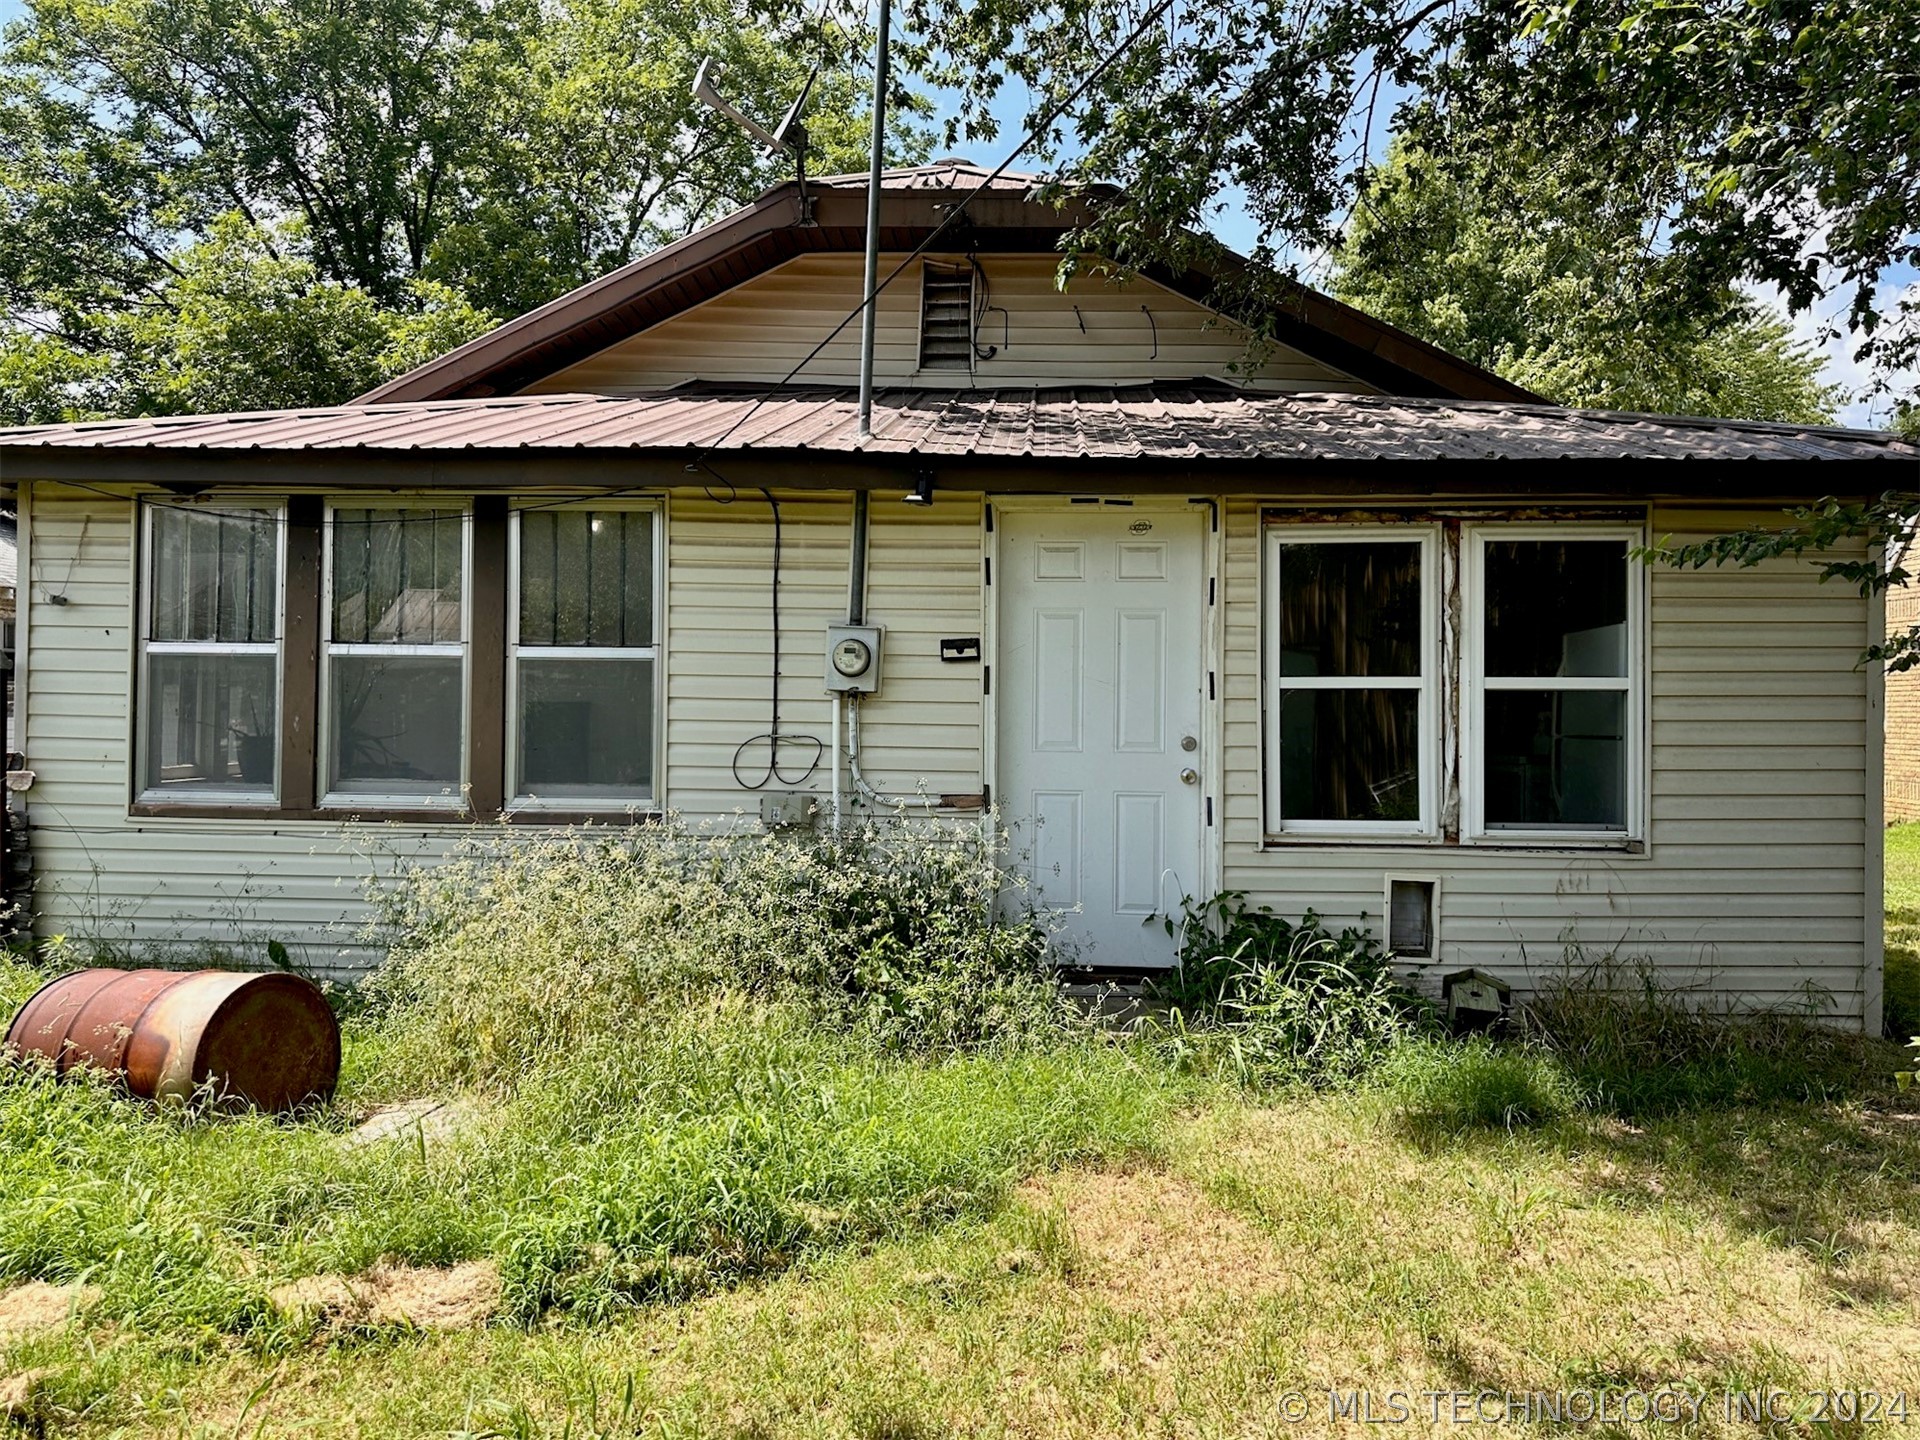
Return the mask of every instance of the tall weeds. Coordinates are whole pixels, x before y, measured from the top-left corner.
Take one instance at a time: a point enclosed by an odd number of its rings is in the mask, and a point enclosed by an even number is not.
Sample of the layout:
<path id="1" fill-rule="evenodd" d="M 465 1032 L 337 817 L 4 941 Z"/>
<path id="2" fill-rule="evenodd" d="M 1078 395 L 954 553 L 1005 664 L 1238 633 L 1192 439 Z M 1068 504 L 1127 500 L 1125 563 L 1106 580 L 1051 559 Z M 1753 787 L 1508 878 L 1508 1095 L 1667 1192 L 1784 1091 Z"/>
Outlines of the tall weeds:
<path id="1" fill-rule="evenodd" d="M 509 1083 L 532 1065 L 612 1033 L 632 1032 L 642 1040 L 655 1021 L 729 992 L 802 1009 L 817 1024 L 863 1036 L 885 1050 L 922 1053 L 1058 1038 L 1075 1027 L 1045 960 L 1045 935 L 1022 911 L 1020 883 L 1001 869 L 980 826 L 892 822 L 840 837 L 741 834 L 660 826 L 607 839 L 586 834 L 500 849 L 476 848 L 441 865 L 410 870 L 399 885 L 376 891 L 391 958 L 365 986 L 393 1075 L 442 1083 Z"/>

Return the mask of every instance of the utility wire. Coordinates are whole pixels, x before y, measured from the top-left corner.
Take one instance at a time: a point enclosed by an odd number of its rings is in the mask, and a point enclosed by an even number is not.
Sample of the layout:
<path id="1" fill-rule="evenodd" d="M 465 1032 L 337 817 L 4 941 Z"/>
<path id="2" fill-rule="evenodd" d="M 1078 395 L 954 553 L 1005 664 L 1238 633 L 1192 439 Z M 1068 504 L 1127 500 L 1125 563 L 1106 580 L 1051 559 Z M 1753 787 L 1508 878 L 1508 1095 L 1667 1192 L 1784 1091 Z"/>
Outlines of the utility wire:
<path id="1" fill-rule="evenodd" d="M 750 406 L 716 437 L 702 445 L 686 467 L 690 471 L 705 469 L 731 490 L 738 488 L 711 465 L 708 457 L 777 393 L 785 388 L 876 301 L 882 292 L 962 218 L 974 198 L 992 186 L 1027 148 L 1072 106 L 1170 10 L 1175 0 L 1159 0 L 1127 36 L 1067 93 L 1027 127 L 1020 141 L 979 185 L 967 192 L 945 214 L 939 223 L 779 381 L 763 387 Z M 657 492 L 664 487 L 657 484 L 619 488 L 518 507 L 522 511 L 566 507 L 597 499 L 613 499 Z M 76 481 L 60 482 L 116 500 L 129 498 Z M 254 519 L 257 512 L 223 512 L 236 519 Z M 219 509 L 195 506 L 192 513 L 220 515 Z M 403 517 L 393 523 L 436 523 L 424 517 L 411 521 Z"/>
<path id="2" fill-rule="evenodd" d="M 755 401 L 718 436 L 701 447 L 688 467 L 710 468 L 706 458 L 754 415 L 776 392 L 785 388 L 848 327 L 876 303 L 879 295 L 963 216 L 974 198 L 992 186 L 1039 135 L 1046 131 L 1172 7 L 1174 0 L 1160 0 L 1118 47 L 1111 51 L 1063 98 L 1055 102 L 1041 117 L 1030 124 L 1021 139 L 988 176 L 947 210 L 940 222 L 821 341 L 776 384 L 765 387 Z"/>

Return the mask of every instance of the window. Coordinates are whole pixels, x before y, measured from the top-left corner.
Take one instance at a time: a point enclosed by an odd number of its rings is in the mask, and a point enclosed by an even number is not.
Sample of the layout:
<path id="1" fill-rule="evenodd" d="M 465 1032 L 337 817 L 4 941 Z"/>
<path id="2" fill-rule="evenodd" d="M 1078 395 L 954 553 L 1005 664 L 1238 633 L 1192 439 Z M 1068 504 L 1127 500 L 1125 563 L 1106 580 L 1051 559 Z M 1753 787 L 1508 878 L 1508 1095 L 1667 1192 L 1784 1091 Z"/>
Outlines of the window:
<path id="1" fill-rule="evenodd" d="M 517 804 L 629 808 L 650 805 L 654 796 L 658 672 L 658 513 L 648 508 L 569 508 L 523 509 L 515 529 L 510 642 L 511 792 Z"/>
<path id="2" fill-rule="evenodd" d="M 1467 537 L 1471 629 L 1467 651 L 1467 834 L 1510 837 L 1536 833 L 1625 834 L 1637 828 L 1634 778 L 1638 764 L 1638 699 L 1633 675 L 1640 593 L 1629 552 L 1638 532 L 1486 526 L 1473 527 Z"/>
<path id="3" fill-rule="evenodd" d="M 327 525 L 326 659 L 323 678 L 323 791 L 330 805 L 370 796 L 404 803 L 461 804 L 465 751 L 467 519 L 461 508 L 333 507 Z"/>
<path id="4" fill-rule="evenodd" d="M 929 261 L 923 264 L 921 322 L 919 363 L 921 369 L 973 369 L 973 273 L 971 265 L 952 265 Z"/>
<path id="5" fill-rule="evenodd" d="M 1432 831 L 1434 810 L 1433 737 L 1434 646 L 1434 530 L 1406 526 L 1363 530 L 1277 528 L 1271 532 L 1269 567 L 1272 601 L 1268 659 L 1271 800 L 1283 831 L 1417 834 Z"/>
<path id="6" fill-rule="evenodd" d="M 1264 728 L 1267 773 L 1265 831 L 1276 838 L 1417 839 L 1489 844 L 1620 845 L 1644 834 L 1643 567 L 1631 557 L 1643 534 L 1639 525 L 1581 517 L 1545 523 L 1410 516 L 1355 524 L 1274 518 L 1265 533 Z"/>
<path id="7" fill-rule="evenodd" d="M 279 720 L 281 512 L 276 508 L 227 505 L 204 511 L 168 504 L 147 506 L 138 785 L 143 800 L 272 805 L 276 792 Z"/>

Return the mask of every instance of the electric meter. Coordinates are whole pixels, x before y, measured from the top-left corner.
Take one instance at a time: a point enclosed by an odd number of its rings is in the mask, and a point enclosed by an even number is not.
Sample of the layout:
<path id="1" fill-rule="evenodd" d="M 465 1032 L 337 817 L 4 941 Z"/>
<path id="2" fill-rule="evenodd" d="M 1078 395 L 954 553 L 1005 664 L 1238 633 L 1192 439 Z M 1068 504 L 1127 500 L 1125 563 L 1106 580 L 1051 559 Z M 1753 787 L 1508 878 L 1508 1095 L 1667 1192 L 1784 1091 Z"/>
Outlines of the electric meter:
<path id="1" fill-rule="evenodd" d="M 831 693 L 872 693 L 878 689 L 881 651 L 881 631 L 879 627 L 859 625 L 837 625 L 829 628 L 827 653 L 826 686 Z"/>
<path id="2" fill-rule="evenodd" d="M 857 678 L 868 670 L 872 662 L 871 649 L 863 639 L 849 636 L 840 640 L 833 649 L 831 659 L 834 668 L 840 675 L 849 679 Z"/>

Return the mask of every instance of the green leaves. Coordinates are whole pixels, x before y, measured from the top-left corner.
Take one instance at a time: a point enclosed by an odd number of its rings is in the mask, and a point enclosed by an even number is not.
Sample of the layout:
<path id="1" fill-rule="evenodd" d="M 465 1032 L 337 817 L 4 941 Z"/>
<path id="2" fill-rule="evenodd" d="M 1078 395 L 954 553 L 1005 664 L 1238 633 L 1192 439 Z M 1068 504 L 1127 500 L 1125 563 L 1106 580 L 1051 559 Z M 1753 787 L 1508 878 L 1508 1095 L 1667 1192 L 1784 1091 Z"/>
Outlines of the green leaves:
<path id="1" fill-rule="evenodd" d="M 860 76 L 833 62 L 863 42 L 819 13 L 771 5 L 750 20 L 722 0 L 34 0 L 0 53 L 0 415 L 15 420 L 167 410 L 338 402 L 467 337 L 494 318 L 519 314 L 710 221 L 791 172 L 691 99 L 689 82 L 702 55 L 722 58 L 740 99 L 777 116 L 816 64 L 825 67 L 808 114 L 815 172 L 865 163 Z M 910 97 L 896 127 L 905 158 L 926 153 Z"/>
<path id="2" fill-rule="evenodd" d="M 1798 312 L 1831 295 L 1845 300 L 1885 383 L 1920 356 L 1920 306 L 1886 293 L 1881 283 L 1920 258 L 1920 170 L 1913 165 L 1913 137 L 1920 133 L 1920 74 L 1913 65 L 1913 0 L 1848 0 L 1811 7 L 1728 0 L 1285 0 L 1253 7 L 1175 0 L 1163 26 L 1101 80 L 1039 156 L 1058 163 L 1066 191 L 1107 179 L 1130 190 L 1069 243 L 1135 266 L 1190 264 L 1224 200 L 1243 208 L 1257 229 L 1253 270 L 1231 276 L 1216 299 L 1255 324 L 1291 299 L 1294 264 L 1341 242 L 1385 133 L 1397 130 L 1472 192 L 1485 213 L 1548 248 L 1569 219 L 1590 239 L 1589 212 L 1610 244 L 1582 283 L 1555 288 L 1550 305 L 1645 338 L 1649 314 L 1698 339 L 1728 328 L 1731 297 L 1774 285 Z M 1037 10 L 1014 0 L 908 0 L 910 24 L 929 40 L 928 75 L 960 93 L 954 133 L 986 133 L 986 111 L 1008 74 L 1032 87 L 1037 116 L 1059 75 L 1086 75 L 1111 49 L 1139 8 L 1106 0 L 1072 0 Z M 1645 402 L 1800 416 L 1830 406 L 1782 373 L 1783 346 L 1756 330 L 1743 337 L 1744 353 L 1762 353 L 1789 395 L 1663 396 L 1693 365 L 1691 354 L 1677 354 Z M 1650 349 L 1637 341 L 1597 379 L 1583 374 L 1588 341 L 1540 368 L 1537 384 L 1600 397 L 1628 383 Z"/>
<path id="3" fill-rule="evenodd" d="M 1795 340 L 1785 322 L 1741 294 L 1723 289 L 1712 311 L 1686 303 L 1683 280 L 1645 256 L 1645 234 L 1656 219 L 1659 195 L 1651 184 L 1637 193 L 1591 187 L 1579 170 L 1527 146 L 1483 163 L 1436 156 L 1402 140 L 1375 172 L 1334 259 L 1333 289 L 1343 299 L 1560 402 L 1577 406 L 1804 422 L 1829 422 L 1840 395 L 1820 381 L 1821 357 Z"/>

